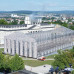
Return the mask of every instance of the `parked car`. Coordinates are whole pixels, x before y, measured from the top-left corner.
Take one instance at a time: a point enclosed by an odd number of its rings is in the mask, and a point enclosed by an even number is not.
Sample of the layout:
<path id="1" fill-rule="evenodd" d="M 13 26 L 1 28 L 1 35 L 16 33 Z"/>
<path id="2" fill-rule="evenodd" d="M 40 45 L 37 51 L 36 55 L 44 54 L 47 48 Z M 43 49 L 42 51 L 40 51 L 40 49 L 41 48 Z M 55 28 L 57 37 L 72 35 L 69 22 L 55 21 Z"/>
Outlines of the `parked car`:
<path id="1" fill-rule="evenodd" d="M 39 57 L 36 59 L 43 61 L 45 61 L 46 58 L 43 56 Z"/>

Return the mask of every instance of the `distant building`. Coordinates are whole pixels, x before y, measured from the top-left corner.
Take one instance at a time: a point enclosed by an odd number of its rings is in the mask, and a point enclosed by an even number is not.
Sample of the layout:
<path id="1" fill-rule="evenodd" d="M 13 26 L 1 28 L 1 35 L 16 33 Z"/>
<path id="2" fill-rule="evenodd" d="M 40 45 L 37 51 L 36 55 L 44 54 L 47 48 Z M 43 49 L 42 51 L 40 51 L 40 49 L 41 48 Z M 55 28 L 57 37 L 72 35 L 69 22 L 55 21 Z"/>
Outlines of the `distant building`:
<path id="1" fill-rule="evenodd" d="M 13 18 L 17 17 L 16 18 L 20 17 L 16 14 L 11 14 L 11 17 L 15 17 Z"/>
<path id="2" fill-rule="evenodd" d="M 25 16 L 25 21 L 24 19 L 25 23 L 25 24 L 32 25 L 37 25 L 42 23 L 42 19 L 40 17 L 32 16 Z"/>
<path id="3" fill-rule="evenodd" d="M 26 16 L 25 19 L 25 24 L 31 25 L 31 18 L 28 16 Z"/>
<path id="4" fill-rule="evenodd" d="M 63 27 L 59 27 L 59 28 L 53 30 L 47 31 L 33 32 L 25 34 L 20 32 L 16 32 L 11 34 L 7 36 L 5 36 L 4 41 L 4 53 L 7 54 L 13 55 L 17 54 L 21 56 L 36 58 L 41 56 L 45 56 L 57 51 L 59 49 L 66 49 L 70 47 L 74 46 L 74 31 L 71 30 L 67 28 Z"/>

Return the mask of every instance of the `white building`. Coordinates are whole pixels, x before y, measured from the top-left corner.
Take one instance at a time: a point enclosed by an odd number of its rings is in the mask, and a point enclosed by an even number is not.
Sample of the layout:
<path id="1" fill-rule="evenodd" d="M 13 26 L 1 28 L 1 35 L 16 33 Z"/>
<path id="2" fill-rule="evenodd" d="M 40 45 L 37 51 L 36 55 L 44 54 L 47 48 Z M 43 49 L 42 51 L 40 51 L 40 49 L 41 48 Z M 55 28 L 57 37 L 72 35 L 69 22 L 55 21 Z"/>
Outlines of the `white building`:
<path id="1" fill-rule="evenodd" d="M 16 14 L 11 14 L 11 17 L 16 18 L 20 17 Z"/>
<path id="2" fill-rule="evenodd" d="M 4 45 L 4 36 L 6 36 L 12 33 L 17 32 L 27 33 L 32 32 L 45 31 L 46 31 L 50 30 L 55 29 L 55 25 L 47 25 L 49 26 L 45 25 L 47 26 L 35 25 L 29 25 L 25 24 L 23 25 L 0 25 L 0 47 L 2 47 L 3 49 Z"/>
<path id="3" fill-rule="evenodd" d="M 31 25 L 31 18 L 28 16 L 26 16 L 25 19 L 25 24 Z"/>
<path id="4" fill-rule="evenodd" d="M 17 54 L 21 56 L 30 57 L 36 58 L 41 56 L 45 56 L 57 51 L 59 49 L 66 49 L 70 47 L 74 46 L 74 31 L 71 30 L 64 27 L 61 27 L 56 29 L 48 31 L 33 32 L 25 34 L 20 32 L 16 32 L 11 34 L 7 36 L 5 36 L 4 42 L 5 40 L 4 45 L 4 52 L 5 54 L 9 54 L 12 55 Z"/>
<path id="5" fill-rule="evenodd" d="M 32 25 L 38 25 L 42 23 L 42 19 L 39 17 L 34 16 L 30 15 L 31 16 L 25 16 L 25 21 L 24 19 L 25 23 L 25 24 Z"/>

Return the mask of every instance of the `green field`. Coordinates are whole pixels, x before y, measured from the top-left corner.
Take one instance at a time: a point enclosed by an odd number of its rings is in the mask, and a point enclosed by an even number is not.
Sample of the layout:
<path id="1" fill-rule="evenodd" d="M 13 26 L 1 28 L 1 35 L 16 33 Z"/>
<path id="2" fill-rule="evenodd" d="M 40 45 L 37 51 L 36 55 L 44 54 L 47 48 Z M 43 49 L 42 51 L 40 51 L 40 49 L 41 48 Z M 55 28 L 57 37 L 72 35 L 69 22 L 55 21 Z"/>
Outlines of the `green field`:
<path id="1" fill-rule="evenodd" d="M 48 56 L 46 56 L 46 59 L 54 59 L 54 58 L 56 54 Z"/>
<path id="2" fill-rule="evenodd" d="M 34 67 L 43 65 L 47 64 L 51 65 L 53 61 L 53 60 L 40 61 L 41 60 L 24 60 L 26 66 L 27 65 Z"/>

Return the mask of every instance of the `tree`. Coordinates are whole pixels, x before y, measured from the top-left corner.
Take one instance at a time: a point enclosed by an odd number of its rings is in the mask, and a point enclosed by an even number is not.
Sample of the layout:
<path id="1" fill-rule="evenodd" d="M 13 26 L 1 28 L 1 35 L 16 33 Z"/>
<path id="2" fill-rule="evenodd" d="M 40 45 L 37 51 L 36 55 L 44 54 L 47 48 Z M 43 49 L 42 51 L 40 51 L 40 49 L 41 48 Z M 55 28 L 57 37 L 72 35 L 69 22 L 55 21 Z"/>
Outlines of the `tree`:
<path id="1" fill-rule="evenodd" d="M 74 70 L 70 73 L 73 74 L 74 74 Z"/>
<path id="2" fill-rule="evenodd" d="M 4 56 L 0 51 L 0 71 L 2 72 L 4 69 Z"/>
<path id="3" fill-rule="evenodd" d="M 74 25 L 70 25 L 70 29 L 74 30 Z"/>
<path id="4" fill-rule="evenodd" d="M 22 58 L 20 58 L 17 54 L 11 59 L 10 66 L 12 71 L 16 71 L 19 70 L 24 69 L 24 60 L 23 62 Z"/>
<path id="5" fill-rule="evenodd" d="M 0 54 L 0 72 L 5 72 L 10 73 L 8 72 L 19 70 L 24 69 L 24 61 L 21 59 L 23 58 L 21 58 L 16 54 L 15 56 L 11 57 L 10 55 L 6 55 L 2 54 L 2 51 Z"/>
<path id="6" fill-rule="evenodd" d="M 73 68 L 74 66 L 74 55 L 73 57 L 74 53 L 74 51 L 72 54 L 71 50 L 67 50 L 63 51 L 64 50 L 59 50 L 57 55 L 56 55 L 54 59 L 55 59 L 55 60 L 52 65 L 53 65 L 54 69 L 55 68 L 58 66 L 59 66 L 59 70 L 66 68 L 65 67 L 65 66 L 70 67 L 69 64 L 72 64 Z M 73 50 L 73 49 L 72 48 L 72 50 Z"/>
<path id="7" fill-rule="evenodd" d="M 3 25 L 8 25 L 7 21 L 3 20 L 5 19 L 0 19 L 0 24 Z"/>
<path id="8" fill-rule="evenodd" d="M 8 73 L 11 72 L 10 62 L 11 58 L 10 55 L 6 55 L 4 59 L 4 71 Z"/>
<path id="9" fill-rule="evenodd" d="M 14 22 L 9 23 L 9 25 L 17 25 L 18 24 L 17 20 L 12 21 Z"/>
<path id="10" fill-rule="evenodd" d="M 24 24 L 24 21 L 20 21 L 20 24 Z"/>

